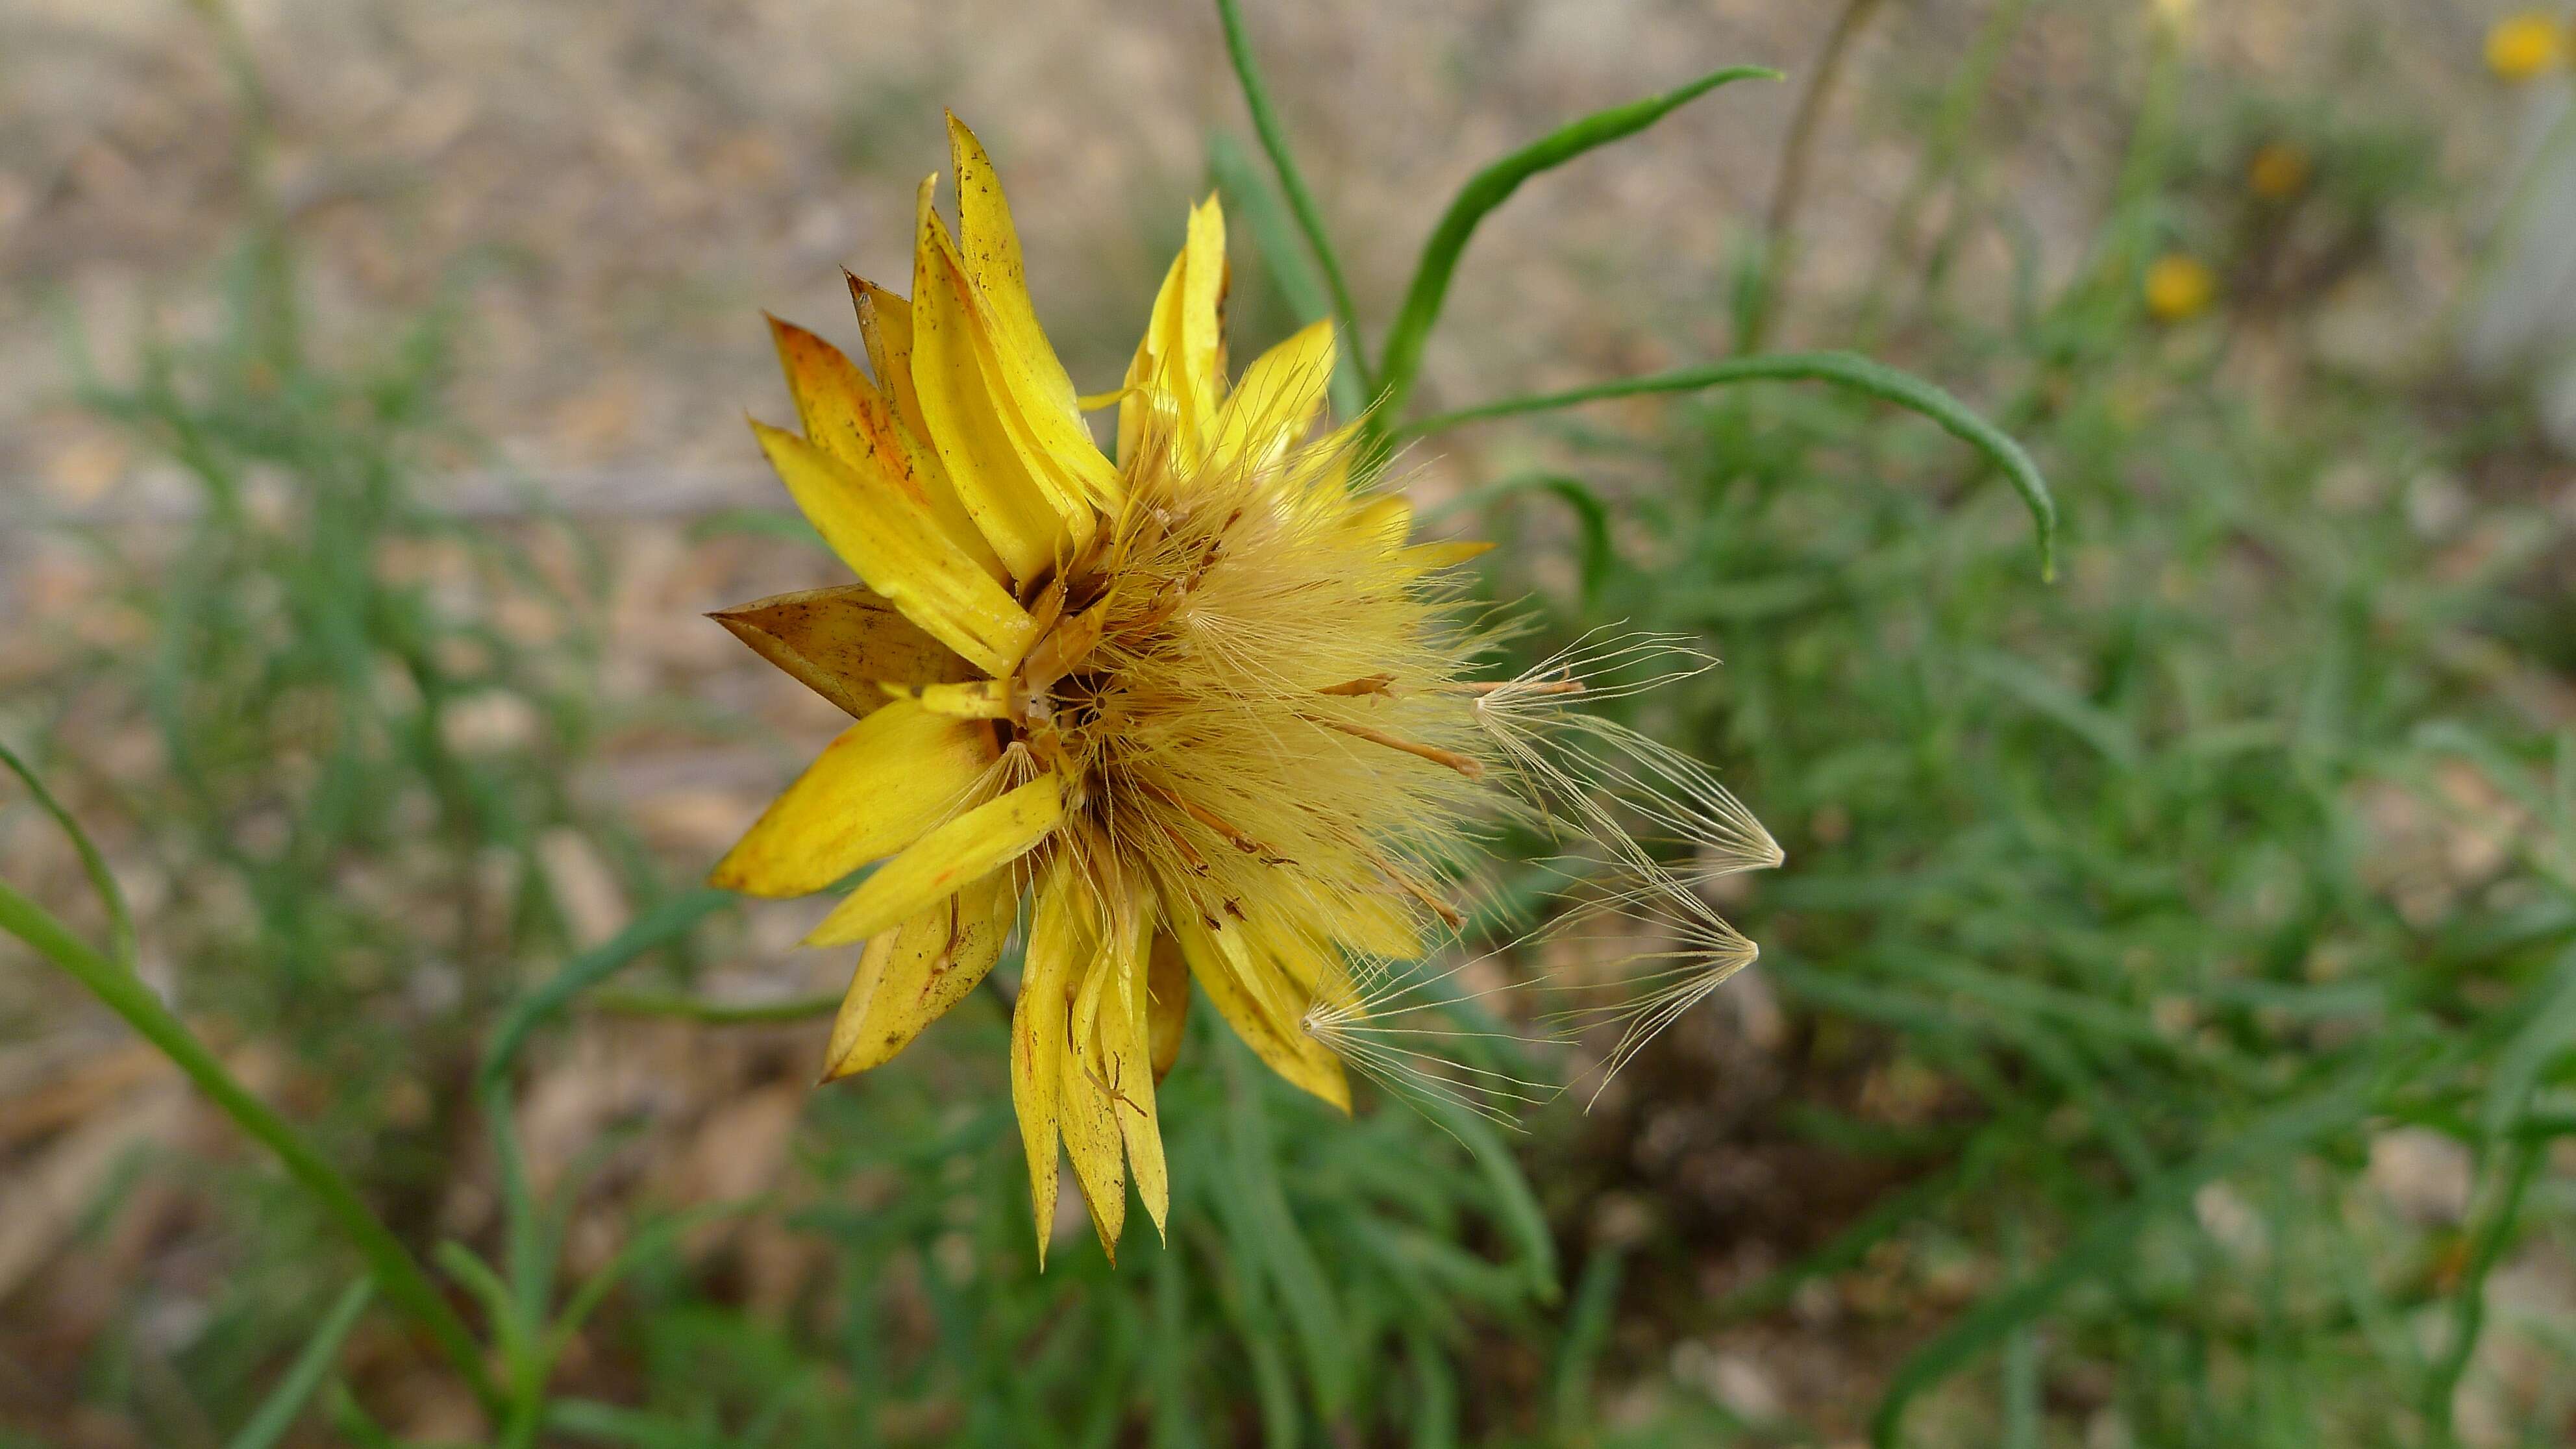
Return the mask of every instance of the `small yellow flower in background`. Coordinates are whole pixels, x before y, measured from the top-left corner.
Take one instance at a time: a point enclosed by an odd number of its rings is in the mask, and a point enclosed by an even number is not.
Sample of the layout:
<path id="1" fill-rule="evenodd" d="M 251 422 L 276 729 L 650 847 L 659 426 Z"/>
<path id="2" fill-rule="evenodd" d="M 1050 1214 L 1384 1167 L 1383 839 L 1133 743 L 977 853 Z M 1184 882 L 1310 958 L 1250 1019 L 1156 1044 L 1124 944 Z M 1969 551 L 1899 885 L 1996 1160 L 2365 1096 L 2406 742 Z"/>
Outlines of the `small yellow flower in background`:
<path id="1" fill-rule="evenodd" d="M 2273 201 L 2288 199 L 2305 189 L 2313 173 L 2313 162 L 2305 148 L 2288 141 L 2273 141 L 2260 146 L 2249 161 L 2246 177 L 2247 189 L 2258 199 Z"/>
<path id="2" fill-rule="evenodd" d="M 2177 322 L 2199 315 L 2216 299 L 2217 281 L 2210 269 L 2196 258 L 2176 253 L 2160 257 L 2147 268 L 2142 289 L 2149 312 L 2160 321 Z"/>
<path id="3" fill-rule="evenodd" d="M 2568 41 L 2563 23 L 2544 11 L 2524 11 L 2498 22 L 2487 34 L 2485 52 L 2488 67 L 2497 77 L 2510 82 L 2525 82 L 2564 64 Z"/>
<path id="4" fill-rule="evenodd" d="M 882 860 L 811 932 L 809 946 L 865 944 L 827 1047 L 827 1079 L 881 1066 L 980 983 L 1026 920 L 1009 1071 L 1043 1260 L 1066 1153 L 1100 1239 L 1114 1257 L 1131 1181 L 1160 1232 L 1170 1197 L 1155 1092 L 1181 1047 L 1192 983 L 1258 1057 L 1292 1084 L 1349 1111 L 1345 1066 L 1394 1075 L 1446 1033 L 1385 1023 L 1416 1009 L 1388 965 L 1424 957 L 1463 921 L 1446 888 L 1481 822 L 1502 814 L 1603 844 L 1623 880 L 1608 904 L 1652 898 L 1682 925 L 1702 993 L 1754 951 L 1623 830 L 1605 796 L 1718 871 L 1776 865 L 1779 848 L 1701 767 L 1630 732 L 1573 712 L 1588 665 L 1622 668 L 1678 650 L 1661 640 L 1619 642 L 1516 680 L 1469 682 L 1467 672 L 1495 635 L 1432 577 L 1487 546 L 1410 542 L 1409 504 L 1358 476 L 1353 427 L 1312 437 L 1335 356 L 1331 327 L 1317 323 L 1263 354 L 1229 385 L 1221 325 L 1228 266 L 1218 203 L 1196 206 L 1119 391 L 1081 398 L 1037 321 L 1009 208 L 986 151 L 951 117 L 960 224 L 954 237 L 922 184 L 911 299 L 850 279 L 873 380 L 821 337 L 772 320 L 803 436 L 754 423 L 759 442 L 806 516 L 862 583 L 767 598 L 714 616 L 747 644 L 856 718 L 714 869 L 715 884 L 765 896 L 808 895 Z M 1083 411 L 1116 402 L 1116 462 L 1095 444 Z"/>

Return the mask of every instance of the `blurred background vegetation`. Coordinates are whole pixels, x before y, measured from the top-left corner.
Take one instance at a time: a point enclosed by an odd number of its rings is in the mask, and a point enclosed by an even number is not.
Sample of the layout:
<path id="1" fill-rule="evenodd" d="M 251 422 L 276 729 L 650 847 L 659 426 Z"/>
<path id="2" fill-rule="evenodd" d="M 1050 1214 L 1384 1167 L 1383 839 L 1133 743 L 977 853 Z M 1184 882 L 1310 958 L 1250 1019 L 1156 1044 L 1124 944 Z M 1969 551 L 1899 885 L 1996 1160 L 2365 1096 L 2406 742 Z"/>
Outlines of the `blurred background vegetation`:
<path id="1" fill-rule="evenodd" d="M 1248 26 L 1375 336 L 1442 201 L 1479 164 L 1564 120 L 1738 61 L 1782 67 L 1532 183 L 1478 235 L 1423 375 L 1430 410 L 1777 347 L 1855 347 L 1941 382 L 2022 438 L 2050 474 L 2065 521 L 2060 579 L 2040 582 L 2023 514 L 1980 457 L 1916 416 L 1787 383 L 1466 426 L 1412 446 L 1400 477 L 1438 529 L 1504 540 L 1477 587 L 1537 609 L 1536 652 L 1604 623 L 1688 634 L 1725 661 L 1635 720 L 1714 765 L 1787 846 L 1787 869 L 1723 883 L 1763 959 L 1674 1025 L 1587 1113 L 1567 1102 L 1506 1131 L 1377 1096 L 1346 1124 L 1274 1085 L 1203 1013 L 1167 1094 L 1174 1232 L 1109 1269 L 1075 1220 L 1035 1274 L 996 1013 L 970 1002 L 890 1069 L 817 1091 L 818 1019 L 848 963 L 790 949 L 816 906 L 728 903 L 694 890 L 702 868 L 834 727 L 832 713 L 695 616 L 736 599 L 838 581 L 757 468 L 739 414 L 783 415 L 759 307 L 847 336 L 837 264 L 901 284 L 913 181 L 942 162 L 940 106 L 971 118 L 1010 179 L 1039 303 L 1079 379 L 1116 376 L 1191 195 L 1218 184 L 1236 218 L 1235 355 L 1282 336 L 1314 303 L 1204 5 L 755 0 L 709 6 L 23 0 L 0 20 L 0 725 L 99 842 L 137 912 L 140 976 L 349 1178 L 491 1348 L 500 1409 L 380 1299 L 332 1221 L 172 1070 L 31 951 L 0 948 L 0 1444 L 1225 1445 L 2537 1445 L 2576 1442 L 2576 470 L 2550 448 L 2551 371 L 2569 351 L 2566 15 L 2491 45 L 2507 7 L 2448 0 L 1673 0 L 1251 5 Z M 107 929 L 55 824 L 14 786 L 0 796 L 0 876 L 94 935 Z"/>

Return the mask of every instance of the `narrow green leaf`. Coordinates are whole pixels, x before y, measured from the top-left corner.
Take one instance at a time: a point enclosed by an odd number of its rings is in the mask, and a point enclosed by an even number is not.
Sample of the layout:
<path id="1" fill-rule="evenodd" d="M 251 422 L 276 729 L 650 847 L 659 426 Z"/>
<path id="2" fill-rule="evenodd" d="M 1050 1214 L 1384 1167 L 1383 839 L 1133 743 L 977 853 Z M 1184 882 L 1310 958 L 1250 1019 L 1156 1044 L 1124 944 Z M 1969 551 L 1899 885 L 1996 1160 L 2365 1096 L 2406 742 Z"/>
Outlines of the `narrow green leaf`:
<path id="1" fill-rule="evenodd" d="M 2551 1062 L 2562 1052 L 2576 1045 L 2576 948 L 2565 952 L 2527 1017 L 2494 1058 L 2480 1112 L 2479 1128 L 2490 1142 L 2507 1135 L 2526 1108 L 2536 1085 Z"/>
<path id="2" fill-rule="evenodd" d="M 373 1280 L 362 1278 L 347 1287 L 326 1314 L 311 1338 L 244 1427 L 228 1441 L 228 1449 L 270 1449 L 290 1430 L 314 1394 L 324 1385 L 346 1340 L 373 1298 Z"/>
<path id="3" fill-rule="evenodd" d="M 1743 78 L 1780 79 L 1781 73 L 1764 66 L 1736 66 L 1715 71 L 1672 91 L 1587 115 L 1485 167 L 1462 187 L 1425 244 L 1387 344 L 1379 394 L 1380 418 L 1398 418 L 1418 377 L 1424 347 L 1437 320 L 1460 257 L 1481 221 L 1529 178 L 1563 164 L 1591 150 L 1642 131 L 1685 104 L 1718 87 Z"/>
<path id="4" fill-rule="evenodd" d="M 1256 132 L 1331 295 L 1333 312 L 1364 393 L 1373 390 L 1365 345 L 1348 286 L 1313 197 L 1297 166 L 1243 27 L 1238 0 L 1216 0 L 1229 55 Z"/>
<path id="5" fill-rule="evenodd" d="M 136 934 L 125 898 L 103 856 L 78 820 L 55 798 L 32 768 L 4 744 L 0 744 L 0 762 L 15 774 L 41 808 L 48 813 L 71 840 L 81 860 L 83 868 L 109 915 L 110 957 L 130 971 L 134 966 L 137 952 Z"/>
<path id="6" fill-rule="evenodd" d="M 478 1075 L 482 1085 L 498 1081 L 511 1065 L 527 1036 L 547 1019 L 562 1011 L 576 996 L 655 949 L 682 938 L 706 916 L 734 902 L 732 893 L 703 887 L 666 901 L 630 924 L 610 940 L 575 958 L 555 975 L 517 1000 L 494 1032 Z"/>
<path id="7" fill-rule="evenodd" d="M 1460 1397 L 1456 1373 L 1433 1335 L 1418 1321 L 1407 1325 L 1405 1336 L 1417 1396 L 1411 1442 L 1414 1449 L 1454 1449 L 1459 1441 Z"/>
<path id="8" fill-rule="evenodd" d="M 2033 521 L 2044 579 L 2054 580 L 2057 516 L 2053 498 L 2037 465 L 2017 442 L 1941 388 L 1905 372 L 1851 353 L 1815 352 L 1744 357 L 1672 372 L 1617 380 L 1559 392 L 1508 399 L 1438 415 L 1404 426 L 1394 436 L 1396 440 L 1422 437 L 1470 422 L 1564 408 L 1610 398 L 1693 391 L 1751 381 L 1821 381 L 1848 388 L 1919 413 L 1986 455 L 2018 491 Z"/>
<path id="9" fill-rule="evenodd" d="M 1586 1264 L 1577 1285 L 1551 1374 L 1551 1404 L 1559 1441 L 1573 1442 L 1591 1416 L 1593 1383 L 1601 1353 L 1606 1346 L 1625 1272 L 1623 1252 L 1614 1246 L 1598 1249 Z"/>
<path id="10" fill-rule="evenodd" d="M 1241 1195 L 1249 1239 L 1238 1238 L 1234 1251 L 1262 1265 L 1269 1283 L 1276 1291 L 1307 1368 L 1320 1411 L 1329 1419 L 1349 1404 L 1353 1369 L 1347 1352 L 1353 1345 L 1332 1286 L 1291 1211 L 1277 1173 L 1265 1104 L 1248 1049 L 1230 1040 L 1224 1054 L 1231 1111 L 1233 1179 L 1229 1185 Z"/>
<path id="11" fill-rule="evenodd" d="M 1475 1113 L 1436 1098 L 1426 1098 L 1419 1104 L 1422 1110 L 1466 1146 L 1484 1176 L 1498 1224 L 1516 1248 L 1528 1290 L 1543 1303 L 1554 1303 L 1561 1294 L 1554 1236 L 1548 1226 L 1546 1217 L 1517 1161 L 1488 1122 Z"/>
<path id="12" fill-rule="evenodd" d="M 354 1241 L 386 1296 L 436 1340 L 486 1409 L 497 1409 L 501 1401 L 484 1367 L 481 1348 L 406 1248 L 365 1203 L 344 1175 L 291 1125 L 241 1083 L 222 1062 L 131 970 L 100 953 L 34 901 L 0 882 L 0 926 L 72 976 L 170 1060 L 240 1128 L 272 1152 L 288 1173 Z"/>
<path id="13" fill-rule="evenodd" d="M 682 993 L 604 990 L 590 998 L 590 1007 L 609 1014 L 663 1017 L 705 1025 L 771 1024 L 811 1020 L 832 1016 L 843 1002 L 843 993 L 825 993 L 768 1001 L 733 1003 L 711 1001 Z"/>

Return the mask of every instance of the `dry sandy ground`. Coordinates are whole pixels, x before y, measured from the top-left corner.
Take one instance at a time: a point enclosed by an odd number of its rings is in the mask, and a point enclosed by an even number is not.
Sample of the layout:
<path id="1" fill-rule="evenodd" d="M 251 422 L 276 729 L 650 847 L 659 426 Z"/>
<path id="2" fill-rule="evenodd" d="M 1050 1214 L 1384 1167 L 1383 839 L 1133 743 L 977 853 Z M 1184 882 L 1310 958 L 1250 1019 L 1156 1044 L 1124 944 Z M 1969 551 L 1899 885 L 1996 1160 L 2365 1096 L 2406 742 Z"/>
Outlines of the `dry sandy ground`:
<path id="1" fill-rule="evenodd" d="M 836 267 L 905 282 L 912 181 L 943 164 L 942 105 L 977 125 L 1013 190 L 1041 308 L 1087 386 L 1115 378 L 1190 195 L 1204 186 L 1207 133 L 1245 128 L 1210 5 L 1198 1 L 568 0 L 242 0 L 237 13 L 277 112 L 276 186 L 310 261 L 315 312 L 345 339 L 424 304 L 445 281 L 472 276 L 467 419 L 541 473 L 689 482 L 683 493 L 763 497 L 739 416 L 780 404 L 757 308 L 847 330 Z M 66 327 L 116 369 L 148 322 L 201 326 L 204 270 L 241 221 L 240 118 L 209 24 L 178 0 L 15 0 L 0 11 L 0 481 L 60 503 L 90 504 L 142 464 L 64 405 Z M 1312 0 L 1248 6 L 1253 34 L 1372 320 L 1390 316 L 1417 244 L 1450 191 L 1481 162 L 1560 119 L 1736 62 L 1808 69 L 1840 4 L 1822 0 Z M 1795 83 L 1726 90 L 1626 144 L 1532 184 L 1478 236 L 1429 362 L 1425 399 L 1437 405 L 1704 355 L 1723 346 L 1729 248 L 1763 214 Z M 2157 0 L 2063 0 L 2038 7 L 2001 69 L 1991 111 L 2015 145 L 1992 161 L 2062 273 L 2103 205 Z M 1825 128 L 1806 226 L 1806 279 L 1830 286 L 1879 265 L 1886 212 L 1913 172 L 1915 115 L 1967 49 L 1992 0 L 1893 0 L 1868 32 Z M 2419 0 L 2264 0 L 2204 7 L 2191 42 L 2200 64 L 2290 85 L 2356 36 L 2389 52 L 2392 83 L 2434 93 L 2473 66 L 2486 5 Z"/>

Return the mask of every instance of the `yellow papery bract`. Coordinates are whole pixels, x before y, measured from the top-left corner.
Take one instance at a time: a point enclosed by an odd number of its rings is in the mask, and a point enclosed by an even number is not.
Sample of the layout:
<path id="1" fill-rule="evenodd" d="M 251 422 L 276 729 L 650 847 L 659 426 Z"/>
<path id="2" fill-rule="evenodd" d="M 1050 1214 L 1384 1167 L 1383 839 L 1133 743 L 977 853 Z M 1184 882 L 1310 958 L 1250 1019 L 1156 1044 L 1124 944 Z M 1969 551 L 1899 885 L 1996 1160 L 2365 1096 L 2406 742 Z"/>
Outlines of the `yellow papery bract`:
<path id="1" fill-rule="evenodd" d="M 935 453 L 898 419 L 891 404 L 840 350 L 813 333 L 772 317 L 773 336 L 807 440 L 855 470 L 879 472 L 928 510 L 945 539 L 997 579 L 1004 577 L 1001 564 L 964 509 Z"/>
<path id="2" fill-rule="evenodd" d="M 846 585 L 777 595 L 710 615 L 760 655 L 852 716 L 865 717 L 888 702 L 883 685 L 923 685 L 968 679 L 973 671 L 955 652 L 905 617 L 891 602 L 863 585 Z"/>
<path id="3" fill-rule="evenodd" d="M 1355 499 L 1345 518 L 1344 529 L 1356 536 L 1375 539 L 1391 551 L 1403 545 L 1410 532 L 1412 512 L 1410 503 L 1400 495 L 1388 494 L 1365 499 Z"/>
<path id="4" fill-rule="evenodd" d="M 1061 548 L 1087 540 L 1093 526 L 1091 508 L 1081 500 L 1050 497 L 1051 481 L 1033 477 L 1003 415 L 982 354 L 990 350 L 970 290 L 944 226 L 929 205 L 931 182 L 924 183 L 919 209 L 920 221 L 911 316 L 913 327 L 912 372 L 923 414 L 935 447 L 967 511 L 1015 578 L 1027 582 L 1053 566 Z"/>
<path id="5" fill-rule="evenodd" d="M 1231 925 L 1212 925 L 1199 917 L 1185 902 L 1167 902 L 1167 918 L 1189 972 L 1222 1017 L 1261 1060 L 1288 1081 L 1348 1113 L 1351 1108 L 1347 1079 L 1339 1060 L 1295 1019 L 1281 1020 L 1257 990 L 1254 962 L 1247 956 L 1238 932 Z"/>
<path id="6" fill-rule="evenodd" d="M 932 1021 L 945 1014 L 979 984 L 995 964 L 1016 917 L 1016 882 L 999 870 L 869 941 L 837 1017 L 826 1056 L 825 1081 L 874 1068 L 893 1058 Z"/>
<path id="7" fill-rule="evenodd" d="M 953 113 L 946 117 L 959 194 L 960 236 L 969 275 L 1002 344 L 1021 352 L 1048 402 L 1069 410 L 1075 406 L 1075 389 L 1038 322 L 1026 285 L 1024 261 L 1008 203 L 987 153 L 972 132 Z"/>
<path id="8" fill-rule="evenodd" d="M 1075 388 L 1039 324 L 1026 284 L 1025 267 L 1007 200 L 979 140 L 951 114 L 949 121 L 953 164 L 958 180 L 962 264 L 984 322 L 992 378 L 1002 395 L 1001 408 L 1033 476 L 1053 480 L 1052 487 L 1104 511 L 1114 511 L 1124 493 L 1117 469 L 1101 454 L 1083 418 Z"/>
<path id="9" fill-rule="evenodd" d="M 1064 1143 L 1097 1235 L 1114 1263 L 1116 1243 L 1123 1228 L 1126 1200 L 1126 1166 L 1117 1099 L 1126 1094 L 1124 1084 L 1113 1081 L 1104 1060 L 1101 1017 L 1102 997 L 1115 994 L 1118 955 L 1114 927 L 1103 933 L 1099 948 L 1078 970 L 1078 985 L 1069 1016 L 1070 1048 L 1059 1061 L 1060 1122 Z"/>
<path id="10" fill-rule="evenodd" d="M 804 513 L 838 555 L 874 590 L 894 603 L 905 615 L 979 668 L 995 675 L 1010 669 L 1030 644 L 1034 625 L 1025 611 L 971 558 L 950 541 L 925 504 L 881 471 L 853 468 L 794 435 L 754 422 L 753 427 L 768 457 Z"/>
<path id="11" fill-rule="evenodd" d="M 1150 947 L 1147 982 L 1147 1026 L 1154 1080 L 1159 1084 L 1175 1066 L 1186 1036 L 1190 995 L 1190 975 L 1177 942 L 1166 930 L 1156 932 Z"/>
<path id="12" fill-rule="evenodd" d="M 807 936 L 805 944 L 818 946 L 858 941 L 892 927 L 941 898 L 1025 855 L 1057 827 L 1063 814 L 1057 777 L 1046 775 L 964 813 L 920 838 L 866 879 Z"/>
<path id="13" fill-rule="evenodd" d="M 1004 681 L 987 679 L 957 683 L 930 684 L 914 688 L 886 685 L 887 693 L 916 700 L 932 712 L 960 719 L 1002 720 L 1009 716 L 1009 687 Z"/>
<path id="14" fill-rule="evenodd" d="M 905 426 L 927 446 L 932 436 L 920 405 L 912 368 L 914 330 L 910 303 L 903 297 L 845 271 L 871 369 Z"/>
<path id="15" fill-rule="evenodd" d="M 1210 427 L 1206 467 L 1266 470 L 1303 438 L 1322 408 L 1336 358 L 1332 324 L 1320 321 L 1307 326 L 1254 361 L 1221 404 Z"/>
<path id="16" fill-rule="evenodd" d="M 1111 1168 L 1119 1145 L 1123 1142 L 1127 1168 L 1159 1233 L 1163 1232 L 1168 1211 L 1169 1190 L 1156 1109 L 1153 1066 L 1147 1040 L 1145 1015 L 1150 925 L 1133 893 L 1115 890 L 1116 903 L 1108 908 L 1109 928 L 1076 997 L 1071 1033 L 1096 1105 L 1105 1106 L 1115 1134 L 1108 1145 Z M 1099 1145 L 1085 1142 L 1073 1155 L 1105 1244 L 1114 1248 L 1117 1224 L 1100 1218 L 1093 1182 L 1096 1176 L 1123 1208 L 1123 1183 L 1095 1162 L 1093 1172 L 1083 1172 L 1083 1151 Z M 1076 1149 L 1077 1138 L 1068 1126 L 1068 1149 Z M 1094 870 L 1115 870 L 1095 859 Z"/>
<path id="17" fill-rule="evenodd" d="M 1133 458 L 1156 412 L 1156 398 L 1166 400 L 1172 411 L 1172 443 L 1183 465 L 1195 465 L 1204 451 L 1207 433 L 1225 390 L 1221 308 L 1228 281 L 1223 216 L 1213 195 L 1190 213 L 1185 247 L 1169 269 L 1156 298 L 1146 333 L 1125 377 L 1131 393 L 1120 403 L 1118 457 Z"/>
<path id="18" fill-rule="evenodd" d="M 772 898 L 806 894 L 832 884 L 860 866 L 921 841 L 960 807 L 983 780 L 996 754 L 990 725 L 938 716 L 909 701 L 895 701 L 855 722 L 777 799 L 711 873 L 712 884 Z"/>
<path id="19" fill-rule="evenodd" d="M 1460 540 L 1434 542 L 1409 546 L 1398 550 L 1395 556 L 1400 565 L 1411 572 L 1429 573 L 1463 564 L 1490 552 L 1496 545 L 1490 541 Z"/>
<path id="20" fill-rule="evenodd" d="M 1042 867 L 1036 885 L 1023 974 L 1012 1014 L 1011 1072 L 1014 1109 L 1021 1130 L 1030 1177 L 1039 1262 L 1043 1266 L 1052 1229 L 1058 1194 L 1063 1059 L 1069 1055 L 1069 1016 L 1072 986 L 1098 947 L 1101 932 L 1095 900 L 1081 884 L 1069 853 L 1058 853 Z"/>

